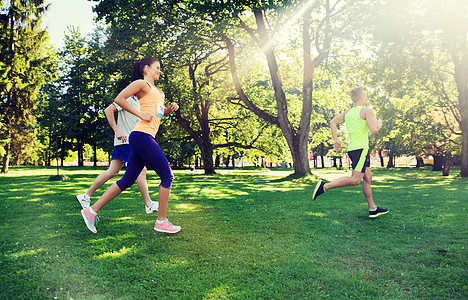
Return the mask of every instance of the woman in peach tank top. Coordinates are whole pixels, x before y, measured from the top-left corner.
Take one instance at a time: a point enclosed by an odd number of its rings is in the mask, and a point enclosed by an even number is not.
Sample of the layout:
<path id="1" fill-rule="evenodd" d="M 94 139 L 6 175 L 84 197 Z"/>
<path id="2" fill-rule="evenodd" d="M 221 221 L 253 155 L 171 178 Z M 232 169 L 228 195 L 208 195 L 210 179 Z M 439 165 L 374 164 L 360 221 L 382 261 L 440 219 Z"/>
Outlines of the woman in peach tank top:
<path id="1" fill-rule="evenodd" d="M 168 233 L 176 233 L 181 230 L 181 226 L 174 226 L 166 219 L 166 214 L 172 183 L 174 177 L 169 164 L 164 154 L 154 138 L 159 128 L 160 122 L 163 116 L 179 109 L 177 103 L 171 103 L 169 107 L 164 108 L 164 94 L 154 83 L 161 75 L 160 65 L 159 61 L 153 58 L 143 58 L 142 60 L 134 64 L 132 79 L 132 83 L 122 90 L 114 101 L 125 110 L 135 115 L 140 119 L 129 137 L 129 142 L 131 149 L 125 174 L 121 179 L 109 187 L 96 203 L 81 211 L 83 218 L 89 230 L 96 233 L 95 223 L 98 211 L 122 192 L 133 184 L 145 165 L 154 170 L 161 178 L 158 197 L 159 203 L 158 217 L 154 227 L 156 231 Z M 124 99 L 136 94 L 140 102 L 140 111 L 135 110 Z"/>

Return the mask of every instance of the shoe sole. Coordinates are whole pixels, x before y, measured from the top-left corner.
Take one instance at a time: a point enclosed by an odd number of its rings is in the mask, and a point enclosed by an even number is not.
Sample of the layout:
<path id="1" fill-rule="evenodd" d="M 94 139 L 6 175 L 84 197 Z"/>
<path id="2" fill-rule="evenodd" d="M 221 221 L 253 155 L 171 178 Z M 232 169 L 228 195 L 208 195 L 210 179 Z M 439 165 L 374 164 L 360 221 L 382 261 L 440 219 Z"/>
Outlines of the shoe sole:
<path id="1" fill-rule="evenodd" d="M 160 232 L 164 233 L 173 234 L 178 233 L 181 229 L 181 228 L 176 231 L 170 231 L 162 229 L 157 229 L 159 228 L 154 227 L 154 230 Z"/>
<path id="2" fill-rule="evenodd" d="M 83 210 L 82 209 L 81 213 L 87 227 L 91 232 L 96 233 L 97 233 L 97 230 L 96 229 L 92 230 L 94 229 L 90 228 L 89 223 L 85 214 Z"/>
<path id="3" fill-rule="evenodd" d="M 315 201 L 316 199 L 316 194 L 323 181 L 321 180 L 320 179 L 316 186 L 314 191 L 313 194 L 312 200 Z"/>
<path id="4" fill-rule="evenodd" d="M 377 213 L 376 215 L 369 215 L 369 218 L 377 218 L 377 217 L 388 213 L 390 211 L 386 211 L 386 212 Z"/>

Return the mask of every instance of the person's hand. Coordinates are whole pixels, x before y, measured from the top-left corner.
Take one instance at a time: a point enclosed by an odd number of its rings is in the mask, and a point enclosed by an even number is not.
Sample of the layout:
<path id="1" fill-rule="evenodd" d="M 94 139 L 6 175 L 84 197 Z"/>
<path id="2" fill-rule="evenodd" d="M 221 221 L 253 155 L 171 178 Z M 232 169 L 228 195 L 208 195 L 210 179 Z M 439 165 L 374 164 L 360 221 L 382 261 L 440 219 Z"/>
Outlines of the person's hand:
<path id="1" fill-rule="evenodd" d="M 334 144 L 334 148 L 335 152 L 339 153 L 337 152 L 339 152 L 341 148 L 341 144 L 339 140 L 335 140 L 333 146 Z"/>
<path id="2" fill-rule="evenodd" d="M 179 108 L 178 104 L 174 102 L 172 102 L 169 107 L 170 111 L 172 112 L 178 110 Z"/>
<path id="3" fill-rule="evenodd" d="M 126 136 L 123 134 L 118 130 L 116 132 L 115 130 L 115 135 L 117 139 L 122 141 L 124 144 L 127 140 L 127 136 Z"/>
<path id="4" fill-rule="evenodd" d="M 378 123 L 379 129 L 382 125 L 382 120 L 378 119 L 380 120 L 377 120 L 377 125 Z"/>
<path id="5" fill-rule="evenodd" d="M 150 122 L 151 121 L 153 117 L 150 113 L 147 113 L 143 115 L 141 119 L 144 121 Z"/>

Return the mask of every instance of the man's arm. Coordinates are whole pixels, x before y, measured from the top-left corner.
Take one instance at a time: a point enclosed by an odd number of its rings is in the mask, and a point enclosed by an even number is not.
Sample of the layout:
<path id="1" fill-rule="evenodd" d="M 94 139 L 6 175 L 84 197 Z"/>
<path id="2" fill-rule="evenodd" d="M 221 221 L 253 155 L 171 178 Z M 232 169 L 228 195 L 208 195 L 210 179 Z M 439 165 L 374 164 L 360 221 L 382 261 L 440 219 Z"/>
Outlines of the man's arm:
<path id="1" fill-rule="evenodd" d="M 149 92 L 149 87 L 147 83 L 143 80 L 134 81 L 119 93 L 119 95 L 115 98 L 114 102 L 127 111 L 138 117 L 139 119 L 150 122 L 152 118 L 152 114 L 147 114 L 143 115 L 129 104 L 126 99 L 137 93 L 139 98 L 141 94 L 144 95 Z"/>
<path id="2" fill-rule="evenodd" d="M 330 125 L 331 133 L 333 138 L 334 144 L 334 148 L 336 152 L 339 152 L 341 147 L 341 144 L 338 138 L 337 132 L 338 126 L 338 124 L 343 123 L 345 120 L 345 113 L 347 112 L 345 112 L 336 116 L 330 121 Z"/>
<path id="3" fill-rule="evenodd" d="M 104 111 L 109 124 L 113 130 L 117 139 L 122 140 L 122 142 L 125 142 L 127 138 L 127 137 L 120 132 L 115 121 L 115 119 L 114 114 L 117 110 L 116 106 L 113 103 L 109 105 Z"/>
<path id="4" fill-rule="evenodd" d="M 382 121 L 376 119 L 373 110 L 370 108 L 363 108 L 361 111 L 361 118 L 365 119 L 368 127 L 371 133 L 377 133 L 380 129 L 382 125 Z"/>

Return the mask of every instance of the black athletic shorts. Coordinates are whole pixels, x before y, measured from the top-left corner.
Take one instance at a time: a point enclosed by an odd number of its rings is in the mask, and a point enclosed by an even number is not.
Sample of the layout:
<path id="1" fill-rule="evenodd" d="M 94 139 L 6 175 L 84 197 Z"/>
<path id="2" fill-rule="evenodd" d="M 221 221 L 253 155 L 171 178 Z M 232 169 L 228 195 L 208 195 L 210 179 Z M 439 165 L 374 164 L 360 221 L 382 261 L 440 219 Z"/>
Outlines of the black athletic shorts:
<path id="1" fill-rule="evenodd" d="M 357 171 L 363 173 L 365 173 L 366 168 L 371 166 L 370 165 L 370 158 L 368 149 L 364 148 L 365 149 L 360 149 L 349 151 L 348 150 L 348 155 L 351 160 L 352 165 L 352 169 L 353 171 Z"/>

